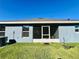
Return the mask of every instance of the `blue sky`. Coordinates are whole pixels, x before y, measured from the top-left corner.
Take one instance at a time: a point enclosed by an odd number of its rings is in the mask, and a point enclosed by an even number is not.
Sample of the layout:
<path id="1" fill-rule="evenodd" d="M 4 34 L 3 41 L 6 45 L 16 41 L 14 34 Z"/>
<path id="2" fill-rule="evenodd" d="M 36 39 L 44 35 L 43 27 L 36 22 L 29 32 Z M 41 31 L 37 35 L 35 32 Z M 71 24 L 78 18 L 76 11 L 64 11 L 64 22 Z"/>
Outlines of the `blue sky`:
<path id="1" fill-rule="evenodd" d="M 20 20 L 25 19 L 29 19 L 41 17 L 42 18 L 49 18 L 64 19 L 68 19 L 66 18 L 75 19 L 79 19 L 79 0 L 0 0 L 0 20 L 18 20 L 22 19 Z"/>

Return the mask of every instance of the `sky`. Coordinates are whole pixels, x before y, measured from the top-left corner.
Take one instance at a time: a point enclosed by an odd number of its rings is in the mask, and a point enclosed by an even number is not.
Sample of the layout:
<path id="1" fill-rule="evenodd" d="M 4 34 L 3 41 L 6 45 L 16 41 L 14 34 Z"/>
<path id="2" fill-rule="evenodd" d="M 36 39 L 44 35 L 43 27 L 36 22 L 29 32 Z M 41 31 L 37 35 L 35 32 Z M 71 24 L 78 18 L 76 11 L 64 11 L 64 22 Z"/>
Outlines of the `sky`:
<path id="1" fill-rule="evenodd" d="M 0 0 L 0 20 L 19 20 L 26 19 L 41 18 L 56 19 L 66 19 L 70 18 L 71 19 L 78 20 L 79 18 L 79 0 Z"/>

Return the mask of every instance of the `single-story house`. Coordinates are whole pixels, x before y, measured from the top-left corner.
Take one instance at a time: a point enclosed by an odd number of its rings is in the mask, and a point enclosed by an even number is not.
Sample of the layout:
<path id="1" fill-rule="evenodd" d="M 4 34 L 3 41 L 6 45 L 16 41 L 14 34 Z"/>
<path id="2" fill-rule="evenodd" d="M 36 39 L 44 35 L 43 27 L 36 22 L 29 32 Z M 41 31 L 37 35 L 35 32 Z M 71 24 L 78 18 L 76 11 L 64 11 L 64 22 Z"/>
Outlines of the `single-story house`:
<path id="1" fill-rule="evenodd" d="M 15 39 L 17 43 L 18 42 L 79 42 L 79 21 L 64 20 L 26 20 L 24 21 L 0 21 L 0 36 L 3 36 L 8 37 L 8 41 L 11 39 Z"/>

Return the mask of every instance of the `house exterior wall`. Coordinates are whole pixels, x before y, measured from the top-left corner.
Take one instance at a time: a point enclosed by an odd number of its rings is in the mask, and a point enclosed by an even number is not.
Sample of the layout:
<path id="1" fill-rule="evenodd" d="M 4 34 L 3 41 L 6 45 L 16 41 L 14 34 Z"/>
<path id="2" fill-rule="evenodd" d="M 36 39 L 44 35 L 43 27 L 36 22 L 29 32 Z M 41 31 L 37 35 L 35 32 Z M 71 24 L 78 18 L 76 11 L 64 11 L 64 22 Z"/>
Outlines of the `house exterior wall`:
<path id="1" fill-rule="evenodd" d="M 6 26 L 5 31 L 5 36 L 9 37 L 8 38 L 8 42 L 10 39 L 15 39 L 17 43 L 18 42 L 32 42 L 33 40 L 33 27 L 31 26 L 29 26 L 29 37 L 22 37 L 22 26 Z M 13 34 L 13 31 L 15 31 L 15 34 Z M 14 35 L 14 36 L 13 37 L 13 35 Z"/>
<path id="2" fill-rule="evenodd" d="M 74 25 L 72 26 L 59 26 L 59 36 L 60 42 L 65 42 L 63 41 L 68 42 L 79 42 L 79 33 L 76 33 L 75 30 L 75 26 Z"/>
<path id="3" fill-rule="evenodd" d="M 11 27 L 6 26 L 5 29 L 5 36 L 9 37 L 8 38 L 8 42 L 10 39 L 16 39 L 17 42 L 21 40 L 21 36 L 22 30 L 21 31 L 22 27 L 16 27 L 18 26 L 13 27 L 15 26 L 9 26 Z M 14 34 L 12 33 L 15 32 Z"/>
<path id="4" fill-rule="evenodd" d="M 14 39 L 18 42 L 65 42 L 63 41 L 68 42 L 79 42 L 79 32 L 75 32 L 75 25 L 71 25 L 73 26 L 58 26 L 58 31 L 57 29 L 56 35 L 58 33 L 59 38 L 57 39 L 49 39 L 51 40 L 47 39 L 33 39 L 33 26 L 29 26 L 29 37 L 22 37 L 22 26 L 6 26 L 5 31 L 5 36 L 7 36 L 8 37 L 8 42 L 9 40 L 9 39 L 13 39 L 13 31 L 15 31 Z"/>

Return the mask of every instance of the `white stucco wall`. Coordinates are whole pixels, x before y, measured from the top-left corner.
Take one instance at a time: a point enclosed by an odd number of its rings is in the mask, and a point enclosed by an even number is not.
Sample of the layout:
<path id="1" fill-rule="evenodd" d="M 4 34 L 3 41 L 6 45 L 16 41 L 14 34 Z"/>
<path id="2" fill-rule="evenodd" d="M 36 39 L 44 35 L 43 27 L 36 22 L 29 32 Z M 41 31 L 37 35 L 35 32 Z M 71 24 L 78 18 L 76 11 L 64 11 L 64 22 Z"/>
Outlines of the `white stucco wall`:
<path id="1" fill-rule="evenodd" d="M 13 39 L 13 31 L 15 31 L 14 40 L 15 38 L 17 42 L 63 42 L 63 38 L 65 41 L 66 42 L 79 42 L 79 31 L 78 33 L 76 32 L 75 31 L 75 26 L 59 26 L 58 30 L 59 32 L 59 38 L 57 39 L 33 39 L 33 27 L 31 26 L 29 26 L 29 37 L 22 37 L 22 26 L 14 26 L 16 27 L 12 26 L 6 26 L 5 32 L 5 36 L 7 36 L 8 37 L 8 42 L 9 40 L 9 39 Z"/>
<path id="2" fill-rule="evenodd" d="M 33 39 L 33 33 L 32 35 L 33 27 L 31 26 L 29 26 L 29 37 L 22 37 L 22 26 L 6 26 L 5 35 L 6 36 L 8 37 L 8 42 L 9 40 L 9 39 L 13 39 L 13 30 L 15 32 L 14 37 L 14 38 L 16 41 L 17 42 L 32 42 L 33 41 L 32 37 Z"/>
<path id="3" fill-rule="evenodd" d="M 59 26 L 59 38 L 62 43 L 65 39 L 65 42 L 79 42 L 79 33 L 76 33 L 75 30 L 75 26 L 74 25 L 72 26 Z"/>

